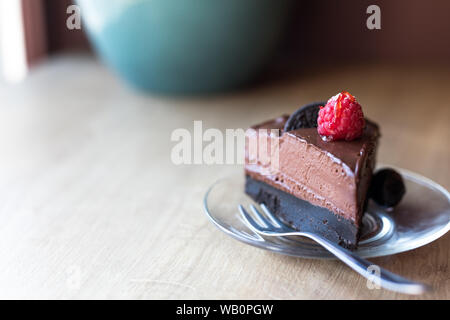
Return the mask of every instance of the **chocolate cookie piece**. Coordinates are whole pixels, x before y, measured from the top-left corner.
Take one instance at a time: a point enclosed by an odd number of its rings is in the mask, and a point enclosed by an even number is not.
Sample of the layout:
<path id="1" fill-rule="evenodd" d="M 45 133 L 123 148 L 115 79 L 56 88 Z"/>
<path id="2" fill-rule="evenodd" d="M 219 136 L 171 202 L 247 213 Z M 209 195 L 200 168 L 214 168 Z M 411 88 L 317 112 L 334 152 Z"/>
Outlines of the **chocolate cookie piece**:
<path id="1" fill-rule="evenodd" d="M 392 169 L 386 168 L 387 169 L 382 169 L 376 172 L 372 179 L 370 188 L 369 192 L 369 196 L 378 204 L 385 207 L 394 207 L 400 202 L 404 195 L 406 191 L 402 176 L 399 173 Z"/>
<path id="2" fill-rule="evenodd" d="M 317 122 L 318 114 L 321 106 L 325 106 L 326 102 L 314 102 L 303 106 L 290 115 L 290 116 L 286 122 L 284 128 L 284 132 L 295 130 L 301 128 L 312 128 L 317 127 Z"/>

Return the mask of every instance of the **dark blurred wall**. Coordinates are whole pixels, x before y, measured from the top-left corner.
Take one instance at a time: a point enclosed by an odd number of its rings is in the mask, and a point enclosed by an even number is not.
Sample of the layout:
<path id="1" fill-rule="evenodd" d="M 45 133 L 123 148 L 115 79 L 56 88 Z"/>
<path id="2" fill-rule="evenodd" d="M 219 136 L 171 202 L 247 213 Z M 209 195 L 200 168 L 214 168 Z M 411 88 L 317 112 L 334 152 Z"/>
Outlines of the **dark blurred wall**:
<path id="1" fill-rule="evenodd" d="M 403 61 L 435 61 L 450 62 L 450 0 L 384 0 L 378 1 L 356 0 L 317 0 L 313 1 L 297 1 L 291 22 L 288 28 L 284 49 L 287 57 L 294 63 L 329 60 L 352 60 Z M 369 30 L 366 26 L 366 21 L 369 16 L 366 12 L 367 6 L 377 4 L 381 10 L 381 30 Z"/>
<path id="2" fill-rule="evenodd" d="M 358 0 L 317 0 L 313 1 L 293 0 L 294 4 L 291 20 L 287 27 L 286 35 L 277 55 L 278 64 L 293 67 L 328 61 L 369 61 L 394 62 L 401 61 L 424 62 L 450 62 L 450 0 L 380 0 L 376 1 Z M 22 0 L 25 6 L 24 11 L 30 17 L 30 11 L 44 15 L 46 37 L 41 45 L 36 47 L 35 51 L 41 52 L 44 44 L 50 53 L 77 49 L 90 49 L 83 31 L 66 29 L 67 6 L 71 4 L 72 0 Z M 366 12 L 367 6 L 377 4 L 381 9 L 381 30 L 367 30 L 366 21 L 369 16 Z M 25 22 L 29 34 L 39 34 L 30 23 Z M 36 7 L 37 2 L 41 3 L 42 9 Z M 36 38 L 28 35 L 28 39 Z M 35 17 L 33 21 L 40 21 Z"/>
<path id="3" fill-rule="evenodd" d="M 44 0 L 44 4 L 47 21 L 48 43 L 48 48 L 50 52 L 55 52 L 65 50 L 74 50 L 87 49 L 89 48 L 89 44 L 83 31 L 75 29 L 70 31 L 66 26 L 66 21 L 68 14 L 66 13 L 67 7 L 75 2 L 71 0 Z"/>
<path id="4" fill-rule="evenodd" d="M 70 0 L 22 0 L 22 4 L 24 23 L 25 40 L 27 51 L 27 61 L 30 66 L 46 57 L 50 54 L 63 51 L 80 50 L 89 50 L 90 46 L 83 30 L 69 30 L 66 26 L 66 20 L 68 16 L 66 12 L 68 6 L 74 3 Z"/>

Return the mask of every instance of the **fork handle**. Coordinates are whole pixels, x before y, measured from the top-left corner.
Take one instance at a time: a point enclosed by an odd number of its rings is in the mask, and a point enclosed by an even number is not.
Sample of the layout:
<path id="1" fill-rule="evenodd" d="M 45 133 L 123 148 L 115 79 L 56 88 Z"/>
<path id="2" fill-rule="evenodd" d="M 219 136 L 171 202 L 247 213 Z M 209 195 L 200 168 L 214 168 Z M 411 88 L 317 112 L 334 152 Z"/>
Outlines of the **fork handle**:
<path id="1" fill-rule="evenodd" d="M 315 241 L 322 246 L 339 259 L 361 275 L 384 288 L 401 293 L 412 294 L 421 294 L 430 289 L 427 285 L 411 281 L 375 265 L 369 261 L 362 258 L 350 251 L 330 241 L 319 235 L 306 232 L 298 232 L 298 235 L 305 236 Z M 374 274 L 368 270 L 372 270 L 380 273 Z"/>

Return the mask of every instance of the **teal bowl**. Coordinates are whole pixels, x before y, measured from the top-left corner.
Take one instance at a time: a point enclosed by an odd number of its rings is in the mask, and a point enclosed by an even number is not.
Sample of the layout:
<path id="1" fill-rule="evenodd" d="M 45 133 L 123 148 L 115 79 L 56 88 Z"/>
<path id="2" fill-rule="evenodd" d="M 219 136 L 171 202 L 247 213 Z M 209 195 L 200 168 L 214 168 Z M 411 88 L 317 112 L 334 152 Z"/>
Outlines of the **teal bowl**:
<path id="1" fill-rule="evenodd" d="M 289 10 L 290 0 L 98 0 L 78 0 L 83 23 L 87 27 L 88 35 L 94 47 L 102 59 L 129 83 L 136 87 L 153 92 L 172 94 L 191 94 L 208 93 L 229 90 L 248 83 L 265 65 L 273 54 L 281 35 Z"/>

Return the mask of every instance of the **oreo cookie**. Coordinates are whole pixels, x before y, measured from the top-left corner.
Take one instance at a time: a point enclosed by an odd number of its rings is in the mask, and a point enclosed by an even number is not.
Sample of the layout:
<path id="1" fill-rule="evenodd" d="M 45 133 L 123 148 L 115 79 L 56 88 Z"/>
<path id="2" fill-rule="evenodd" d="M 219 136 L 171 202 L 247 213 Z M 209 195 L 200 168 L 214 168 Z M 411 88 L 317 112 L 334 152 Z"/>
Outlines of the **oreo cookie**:
<path id="1" fill-rule="evenodd" d="M 384 207 L 394 207 L 400 202 L 404 195 L 406 191 L 402 176 L 399 173 L 392 169 L 386 168 L 376 172 L 372 179 L 369 191 L 369 196 L 378 204 Z"/>
<path id="2" fill-rule="evenodd" d="M 318 114 L 321 106 L 325 106 L 326 102 L 314 102 L 303 106 L 290 115 L 290 116 L 286 122 L 284 128 L 284 132 L 292 131 L 297 129 L 304 128 L 313 128 L 317 127 L 317 122 Z"/>

